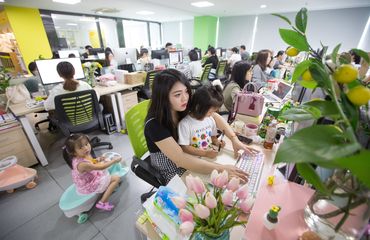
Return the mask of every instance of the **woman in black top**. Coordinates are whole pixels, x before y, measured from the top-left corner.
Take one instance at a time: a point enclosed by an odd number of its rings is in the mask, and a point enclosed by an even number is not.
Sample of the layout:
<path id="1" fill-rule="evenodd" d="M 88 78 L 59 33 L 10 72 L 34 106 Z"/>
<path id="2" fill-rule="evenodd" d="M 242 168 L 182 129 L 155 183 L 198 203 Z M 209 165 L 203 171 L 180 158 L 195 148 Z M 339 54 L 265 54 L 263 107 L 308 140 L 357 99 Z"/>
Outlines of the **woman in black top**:
<path id="1" fill-rule="evenodd" d="M 212 47 L 208 48 L 208 52 L 207 50 L 209 56 L 206 60 L 204 64 L 202 65 L 203 67 L 207 64 L 212 63 L 212 69 L 216 70 L 217 69 L 218 61 L 219 61 L 217 55 L 216 56 L 216 51 L 214 47 Z"/>
<path id="2" fill-rule="evenodd" d="M 219 171 L 227 170 L 230 176 L 240 177 L 242 181 L 246 181 L 247 177 L 245 173 L 232 165 L 220 165 L 216 163 L 207 161 L 185 153 L 177 143 L 178 137 L 177 129 L 179 121 L 188 113 L 188 104 L 191 97 L 191 89 L 188 81 L 182 73 L 174 69 L 167 69 L 156 75 L 153 84 L 152 93 L 153 93 L 146 121 L 144 133 L 150 153 L 152 166 L 158 170 L 165 179 L 167 183 L 177 174 L 180 176 L 187 170 L 204 174 L 209 174 L 215 169 Z M 217 127 L 221 130 L 225 131 L 225 134 L 231 139 L 235 153 L 240 149 L 251 151 L 248 147 L 240 142 L 230 127 L 222 117 L 215 113 L 212 116 L 216 122 Z"/>

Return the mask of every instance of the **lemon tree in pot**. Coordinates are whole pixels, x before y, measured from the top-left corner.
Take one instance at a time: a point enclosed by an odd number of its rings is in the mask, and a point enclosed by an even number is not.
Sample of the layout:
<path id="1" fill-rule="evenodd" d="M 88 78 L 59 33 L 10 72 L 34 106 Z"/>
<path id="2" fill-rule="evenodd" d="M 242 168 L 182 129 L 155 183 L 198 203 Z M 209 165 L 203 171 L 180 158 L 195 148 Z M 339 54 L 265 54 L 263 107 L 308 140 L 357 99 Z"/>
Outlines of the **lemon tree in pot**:
<path id="1" fill-rule="evenodd" d="M 309 43 L 306 34 L 307 18 L 307 9 L 303 8 L 296 14 L 294 24 L 285 16 L 273 14 L 288 23 L 289 28 L 279 30 L 280 35 L 284 42 L 292 47 L 288 49 L 290 56 L 303 51 L 307 53 L 307 58 L 296 66 L 291 80 L 304 87 L 314 89 L 321 88 L 328 97 L 324 100 L 312 100 L 284 112 L 282 118 L 295 121 L 314 120 L 313 125 L 302 129 L 296 132 L 282 143 L 276 155 L 275 163 L 294 163 L 300 175 L 315 188 L 316 192 L 309 201 L 305 210 L 305 220 L 309 227 L 316 232 L 324 239 L 355 239 L 359 238 L 368 222 L 369 218 L 370 158 L 370 152 L 359 140 L 359 134 L 365 133 L 369 127 L 369 113 L 370 89 L 364 85 L 358 75 L 357 69 L 352 66 L 349 61 L 338 55 L 341 43 L 331 49 L 322 44 L 320 49 L 314 50 Z M 315 167 L 332 172 L 330 177 L 324 181 L 317 172 Z M 367 53 L 359 49 L 351 49 L 356 53 L 369 63 L 369 57 Z M 323 125 L 314 124 L 319 118 L 328 119 L 332 124 Z M 328 55 L 332 61 L 326 61 Z"/>

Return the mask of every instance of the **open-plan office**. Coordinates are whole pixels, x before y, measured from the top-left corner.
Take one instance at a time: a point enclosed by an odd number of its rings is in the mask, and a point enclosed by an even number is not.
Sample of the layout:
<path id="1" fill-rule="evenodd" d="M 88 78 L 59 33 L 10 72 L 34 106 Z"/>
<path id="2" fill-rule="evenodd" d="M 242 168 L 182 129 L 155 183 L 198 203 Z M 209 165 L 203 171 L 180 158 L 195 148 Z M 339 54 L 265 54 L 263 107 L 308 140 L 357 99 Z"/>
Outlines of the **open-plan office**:
<path id="1" fill-rule="evenodd" d="M 121 182 L 108 200 L 115 206 L 112 210 L 107 206 L 100 206 L 97 197 L 83 200 L 77 191 L 74 201 L 68 199 L 66 208 L 64 197 L 74 182 L 74 176 L 66 162 L 66 137 L 61 126 L 55 128 L 53 120 L 37 125 L 39 121 L 52 118 L 43 105 L 31 98 L 17 103 L 4 100 L 5 89 L 0 88 L 0 157 L 0 239 L 33 239 L 37 240 L 60 239 L 102 240 L 125 239 L 188 239 L 190 235 L 180 234 L 184 229 L 166 217 L 159 217 L 156 225 L 156 214 L 165 214 L 157 208 L 141 202 L 155 185 L 135 172 L 133 156 L 138 156 L 137 142 L 145 140 L 143 131 L 130 130 L 130 126 L 141 126 L 141 114 L 134 115 L 133 125 L 128 118 L 133 115 L 127 107 L 147 106 L 147 93 L 152 87 L 154 77 L 151 72 L 175 68 L 187 75 L 193 49 L 200 61 L 207 61 L 210 49 L 214 48 L 218 61 L 228 63 L 234 46 L 241 55 L 241 47 L 248 55 L 245 61 L 252 64 L 260 50 L 269 49 L 269 56 L 276 57 L 281 50 L 284 54 L 284 60 L 287 67 L 276 75 L 277 81 L 263 87 L 276 86 L 276 91 L 268 92 L 271 96 L 278 95 L 278 105 L 265 104 L 258 117 L 236 114 L 236 119 L 231 126 L 241 140 L 247 135 L 261 130 L 267 116 L 274 116 L 272 109 L 286 107 L 289 99 L 302 100 L 304 92 L 291 86 L 290 77 L 299 58 L 307 57 L 302 53 L 295 57 L 286 57 L 285 51 L 289 45 L 280 37 L 279 28 L 291 28 L 288 22 L 270 13 L 277 13 L 289 18 L 292 24 L 296 24 L 296 13 L 304 6 L 307 10 L 307 25 L 303 31 L 313 51 L 328 45 L 328 56 L 340 42 L 339 54 L 355 48 L 370 53 L 370 2 L 366 0 L 307 1 L 285 0 L 278 3 L 270 0 L 230 1 L 214 0 L 198 2 L 193 1 L 149 0 L 132 1 L 50 0 L 31 1 L 23 0 L 2 0 L 0 4 L 0 67 L 13 73 L 11 82 L 22 82 L 32 76 L 29 63 L 34 62 L 39 69 L 38 93 L 49 94 L 64 79 L 55 65 L 41 65 L 65 61 L 72 63 L 77 61 L 76 76 L 81 69 L 81 80 L 89 83 L 100 101 L 97 108 L 104 108 L 99 129 L 87 133 L 91 138 L 98 136 L 102 142 L 110 142 L 114 149 L 98 148 L 94 152 L 98 156 L 110 151 L 122 156 Z M 249 182 L 253 189 L 249 189 L 253 207 L 241 215 L 240 221 L 246 220 L 245 225 L 232 228 L 226 238 L 206 238 L 193 235 L 194 239 L 246 239 L 250 240 L 305 239 L 302 235 L 311 229 L 324 232 L 307 223 L 304 214 L 306 204 L 316 189 L 308 184 L 300 185 L 290 175 L 290 165 L 274 164 L 276 153 L 284 138 L 283 137 L 270 150 L 260 137 L 248 135 L 254 141 L 250 146 L 258 152 L 252 160 L 262 162 L 253 164 Z M 16 156 L 19 165 L 36 170 L 38 175 L 13 188 L 5 186 L 10 182 L 6 172 L 17 166 L 10 160 L 3 161 L 7 156 Z M 222 132 L 218 140 L 227 144 L 214 162 L 225 165 L 229 164 L 240 167 L 245 157 L 243 153 L 237 161 L 233 155 L 234 142 Z M 275 228 L 269 231 L 264 222 L 263 216 L 273 206 L 280 203 L 279 222 Z M 219 66 L 207 73 L 206 80 L 220 79 L 220 85 L 226 85 L 232 72 Z M 336 239 L 359 239 L 365 230 L 363 221 L 354 222 L 351 238 L 342 238 L 339 233 Z M 186 181 L 187 172 L 181 178 L 177 178 L 169 185 L 181 189 Z M 64 209 L 73 205 L 79 207 L 93 200 L 87 209 L 69 212 Z M 210 182 L 210 174 L 191 173 L 201 179 Z M 207 66 L 203 66 L 196 82 L 202 82 Z M 288 123 L 282 129 L 294 131 L 296 124 Z M 282 96 L 278 94 L 279 86 L 288 87 Z M 90 112 L 84 108 L 81 119 L 88 118 Z M 94 81 L 97 75 L 104 76 L 96 86 Z M 53 73 L 57 78 L 47 80 Z M 278 127 L 276 132 L 283 135 Z M 151 61 L 147 62 L 145 53 Z M 301 95 L 295 99 L 294 94 Z"/>

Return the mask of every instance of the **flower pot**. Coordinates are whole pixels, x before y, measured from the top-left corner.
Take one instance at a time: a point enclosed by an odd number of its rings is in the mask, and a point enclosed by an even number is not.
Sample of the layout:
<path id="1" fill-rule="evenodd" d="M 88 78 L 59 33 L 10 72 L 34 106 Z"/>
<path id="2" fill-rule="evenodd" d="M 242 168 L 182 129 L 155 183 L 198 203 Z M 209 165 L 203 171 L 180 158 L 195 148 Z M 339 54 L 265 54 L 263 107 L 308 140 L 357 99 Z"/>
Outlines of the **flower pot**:
<path id="1" fill-rule="evenodd" d="M 195 240 L 229 240 L 230 238 L 230 234 L 229 230 L 225 230 L 222 234 L 217 237 L 213 237 L 206 234 L 205 233 L 197 232 L 194 234 L 192 239 Z"/>
<path id="2" fill-rule="evenodd" d="M 336 214 L 335 211 L 338 213 L 338 210 L 346 208 L 348 202 L 355 203 L 357 199 L 351 200 L 346 197 L 333 196 L 330 198 L 324 198 L 317 191 L 308 202 L 304 210 L 304 218 L 310 229 L 318 234 L 323 240 L 330 239 L 346 239 L 350 240 L 359 239 L 365 231 L 369 217 L 369 208 L 367 204 L 363 203 L 349 210 L 347 218 L 343 220 L 345 213 Z M 345 222 L 341 226 L 340 224 L 341 220 Z"/>

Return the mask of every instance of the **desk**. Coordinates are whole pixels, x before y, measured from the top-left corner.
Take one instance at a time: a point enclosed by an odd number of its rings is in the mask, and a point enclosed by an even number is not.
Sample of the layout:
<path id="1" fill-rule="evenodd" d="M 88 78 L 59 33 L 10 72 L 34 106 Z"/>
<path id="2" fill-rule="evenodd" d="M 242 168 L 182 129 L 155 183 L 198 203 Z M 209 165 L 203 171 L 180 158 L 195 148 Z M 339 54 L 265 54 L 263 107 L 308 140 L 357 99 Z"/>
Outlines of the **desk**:
<path id="1" fill-rule="evenodd" d="M 36 155 L 42 166 L 47 166 L 48 162 L 42 149 L 36 137 L 32 127 L 29 122 L 25 115 L 28 114 L 37 112 L 45 110 L 43 106 L 38 107 L 34 108 L 27 108 L 25 103 L 21 103 L 17 104 L 12 104 L 8 107 L 14 115 L 18 117 L 29 140 L 34 150 Z M 93 89 L 101 96 L 111 94 L 111 98 L 115 100 L 114 93 L 135 87 L 143 85 L 143 83 L 130 85 L 128 84 L 121 84 L 119 83 L 114 86 L 105 87 L 103 86 L 97 86 Z M 118 109 L 116 108 L 115 116 L 118 116 Z"/>

